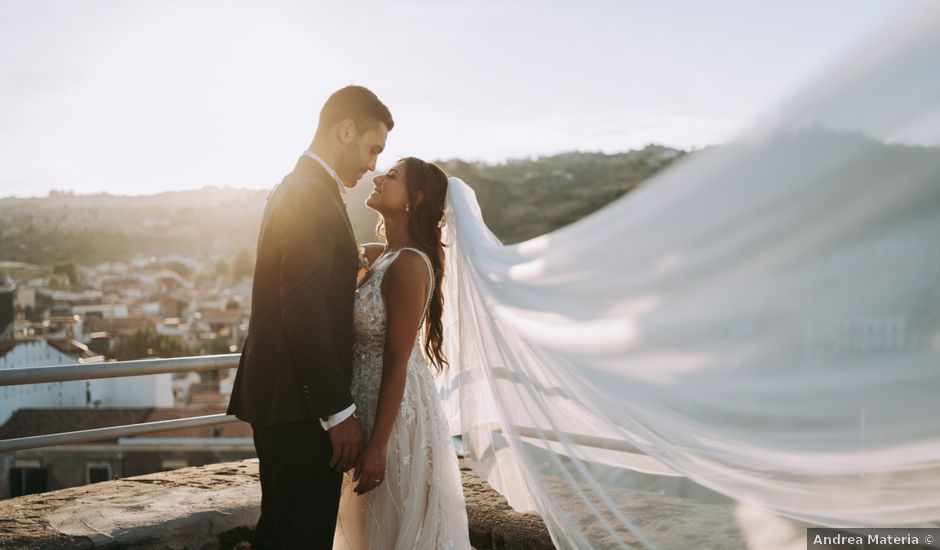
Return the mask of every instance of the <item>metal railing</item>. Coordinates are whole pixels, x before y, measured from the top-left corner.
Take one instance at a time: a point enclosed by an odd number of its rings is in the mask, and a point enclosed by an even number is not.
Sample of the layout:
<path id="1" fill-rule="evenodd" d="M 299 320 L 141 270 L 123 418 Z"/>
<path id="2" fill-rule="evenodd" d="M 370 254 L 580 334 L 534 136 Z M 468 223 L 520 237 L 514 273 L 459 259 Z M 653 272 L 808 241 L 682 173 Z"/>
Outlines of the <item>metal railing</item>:
<path id="1" fill-rule="evenodd" d="M 174 373 L 212 371 L 238 367 L 240 353 L 216 355 L 158 359 L 135 360 L 103 363 L 81 363 L 57 366 L 31 367 L 0 370 L 0 387 L 5 386 Z M 77 431 L 0 440 L 0 453 L 58 445 L 90 442 L 186 428 L 209 426 L 239 421 L 234 415 L 213 414 L 203 416 L 150 422 Z M 639 454 L 645 454 L 642 450 L 622 440 L 540 430 L 531 427 L 511 426 L 513 430 L 522 437 L 558 442 L 563 441 L 586 447 Z M 494 427 L 494 431 L 501 431 L 499 427 Z"/>
<path id="2" fill-rule="evenodd" d="M 6 386 L 135 376 L 170 373 L 211 371 L 233 368 L 238 365 L 240 353 L 208 356 L 137 360 L 103 363 L 81 363 L 56 366 L 34 367 L 8 369 L 0 371 L 0 386 Z M 238 421 L 235 416 L 223 414 L 214 414 L 204 416 L 166 420 L 61 433 L 0 440 L 0 453 L 65 444 L 83 443 L 185 428 L 209 426 Z"/>
<path id="3" fill-rule="evenodd" d="M 237 367 L 240 353 L 187 357 L 133 360 L 101 363 L 82 363 L 53 366 L 17 368 L 0 370 L 0 386 L 97 379 L 169 373 L 210 371 Z"/>

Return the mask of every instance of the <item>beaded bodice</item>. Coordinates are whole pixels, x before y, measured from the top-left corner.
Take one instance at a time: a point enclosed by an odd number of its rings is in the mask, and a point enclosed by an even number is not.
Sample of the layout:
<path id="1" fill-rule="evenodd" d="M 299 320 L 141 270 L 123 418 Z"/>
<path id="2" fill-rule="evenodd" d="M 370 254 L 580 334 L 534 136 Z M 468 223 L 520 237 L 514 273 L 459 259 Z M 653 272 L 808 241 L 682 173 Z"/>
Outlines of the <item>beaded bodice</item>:
<path id="1" fill-rule="evenodd" d="M 377 258 L 363 282 L 356 290 L 353 318 L 354 348 L 351 390 L 367 441 L 371 434 L 381 382 L 385 343 L 387 314 L 382 292 L 382 280 L 387 269 L 403 251 L 411 251 L 420 255 L 427 264 L 433 287 L 433 272 L 429 259 L 423 252 L 412 248 L 402 248 L 384 254 Z M 416 389 L 415 384 L 433 383 L 429 362 L 423 355 L 421 347 L 424 338 L 423 321 L 415 337 L 407 368 L 409 381 L 414 378 L 414 382 L 406 383 L 405 392 L 398 416 L 409 421 L 414 420 L 413 393 Z M 426 313 L 432 289 L 430 288 L 421 319 Z"/>

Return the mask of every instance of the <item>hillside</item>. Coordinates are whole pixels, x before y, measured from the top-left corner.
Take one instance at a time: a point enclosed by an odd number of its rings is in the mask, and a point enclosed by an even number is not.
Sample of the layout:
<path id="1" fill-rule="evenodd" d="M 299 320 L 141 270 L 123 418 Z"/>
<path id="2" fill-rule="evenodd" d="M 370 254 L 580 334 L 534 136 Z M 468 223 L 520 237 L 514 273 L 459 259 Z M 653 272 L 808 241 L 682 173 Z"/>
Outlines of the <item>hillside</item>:
<path id="1" fill-rule="evenodd" d="M 468 163 L 458 160 L 445 161 L 439 164 L 450 175 L 459 177 L 475 189 L 487 225 L 505 243 L 515 243 L 546 233 L 575 221 L 595 211 L 627 192 L 687 153 L 683 151 L 659 146 L 649 146 L 641 150 L 609 155 L 598 153 L 570 153 L 530 160 L 515 160 L 499 165 Z"/>
<path id="2" fill-rule="evenodd" d="M 70 260 L 82 264 L 128 259 L 140 255 L 180 254 L 200 258 L 233 255 L 243 247 L 253 251 L 267 190 L 206 187 L 198 190 L 170 192 L 144 196 L 84 195 L 56 192 L 40 198 L 0 198 L 0 261 L 18 261 L 44 265 Z M 575 153 L 490 164 L 449 160 L 438 163 L 451 175 L 462 178 L 475 189 L 488 225 L 505 243 L 518 242 L 566 225 L 608 204 L 686 153 L 656 145 L 642 150 L 610 155 L 595 153 Z M 358 237 L 363 242 L 374 240 L 375 213 L 362 205 L 372 188 L 367 179 L 351 192 L 349 213 Z"/>

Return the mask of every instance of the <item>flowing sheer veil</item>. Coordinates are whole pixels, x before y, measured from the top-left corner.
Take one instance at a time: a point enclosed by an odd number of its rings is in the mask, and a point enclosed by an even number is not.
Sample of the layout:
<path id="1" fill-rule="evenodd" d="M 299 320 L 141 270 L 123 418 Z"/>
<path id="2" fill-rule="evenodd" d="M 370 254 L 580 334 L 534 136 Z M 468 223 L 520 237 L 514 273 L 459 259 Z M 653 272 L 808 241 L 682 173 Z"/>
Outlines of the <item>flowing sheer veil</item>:
<path id="1" fill-rule="evenodd" d="M 735 142 L 699 152 L 596 213 L 568 227 L 522 243 L 505 246 L 486 228 L 472 188 L 451 177 L 446 215 L 445 350 L 452 366 L 438 382 L 454 434 L 462 434 L 468 462 L 518 510 L 540 513 L 559 548 L 690 547 L 726 542 L 728 547 L 782 547 L 801 522 L 826 526 L 936 526 L 940 520 L 940 65 L 940 5 L 932 3 L 909 15 L 777 112 L 774 118 Z"/>

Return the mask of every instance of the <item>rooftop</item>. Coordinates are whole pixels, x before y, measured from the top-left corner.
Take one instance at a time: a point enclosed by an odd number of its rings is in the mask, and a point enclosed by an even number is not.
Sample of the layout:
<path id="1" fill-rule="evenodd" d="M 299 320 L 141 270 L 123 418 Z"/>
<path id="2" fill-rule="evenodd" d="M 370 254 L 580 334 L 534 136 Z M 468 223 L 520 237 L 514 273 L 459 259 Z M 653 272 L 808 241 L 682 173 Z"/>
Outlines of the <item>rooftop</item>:
<path id="1" fill-rule="evenodd" d="M 54 549 L 71 548 L 124 548 L 147 549 L 186 548 L 215 549 L 246 548 L 259 514 L 260 491 L 256 458 L 242 461 L 187 468 L 8 499 L 0 501 L 0 548 Z M 544 524 L 537 515 L 519 513 L 512 510 L 503 498 L 472 473 L 466 465 L 461 465 L 467 503 L 471 544 L 476 548 L 526 549 L 537 550 L 554 548 Z"/>
<path id="2" fill-rule="evenodd" d="M 241 461 L 186 468 L 8 499 L 0 501 L 0 548 L 59 549 L 63 548 L 206 549 L 246 549 L 259 514 L 260 496 L 257 458 Z M 664 548 L 726 548 L 772 550 L 805 548 L 805 525 L 767 521 L 768 515 L 753 508 L 737 505 L 710 503 L 644 491 L 628 490 L 613 496 L 623 505 L 622 511 L 645 530 L 655 529 L 654 538 Z M 470 541 L 476 549 L 537 550 L 554 548 L 545 524 L 538 515 L 518 513 L 462 460 L 461 465 L 462 482 L 467 506 Z M 588 509 L 573 520 L 590 533 L 598 547 L 639 546 L 639 542 L 628 532 L 619 533 L 613 541 L 604 529 L 591 527 L 596 520 Z"/>
<path id="3" fill-rule="evenodd" d="M 20 345 L 38 342 L 44 342 L 62 352 L 75 358 L 76 360 L 89 359 L 100 357 L 100 355 L 90 350 L 87 346 L 76 340 L 72 339 L 47 339 L 39 337 L 31 337 L 12 340 L 0 340 L 0 357 L 2 357 Z"/>

